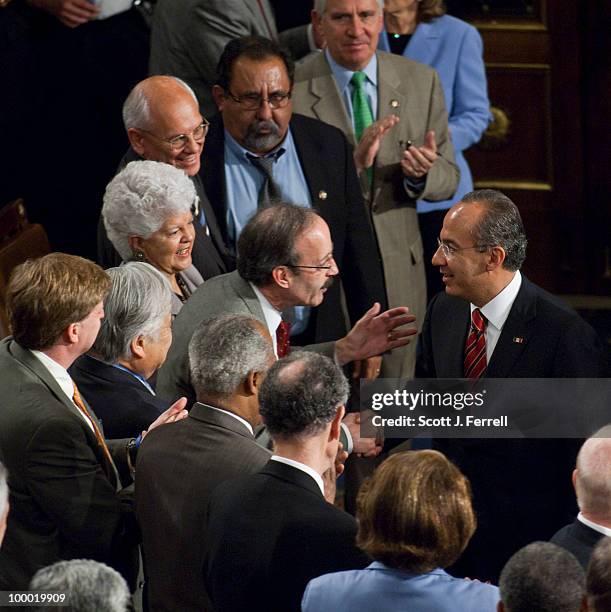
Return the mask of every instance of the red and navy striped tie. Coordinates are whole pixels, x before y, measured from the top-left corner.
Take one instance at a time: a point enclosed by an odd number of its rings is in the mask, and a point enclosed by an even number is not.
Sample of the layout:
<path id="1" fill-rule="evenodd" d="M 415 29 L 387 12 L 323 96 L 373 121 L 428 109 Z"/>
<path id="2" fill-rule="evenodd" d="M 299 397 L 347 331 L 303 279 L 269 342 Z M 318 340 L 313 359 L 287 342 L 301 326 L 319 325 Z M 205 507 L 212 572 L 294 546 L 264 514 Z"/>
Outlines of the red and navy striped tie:
<path id="1" fill-rule="evenodd" d="M 471 317 L 471 325 L 465 348 L 464 369 L 464 378 L 477 379 L 485 372 L 487 365 L 485 331 L 487 322 L 478 308 L 473 310 Z"/>

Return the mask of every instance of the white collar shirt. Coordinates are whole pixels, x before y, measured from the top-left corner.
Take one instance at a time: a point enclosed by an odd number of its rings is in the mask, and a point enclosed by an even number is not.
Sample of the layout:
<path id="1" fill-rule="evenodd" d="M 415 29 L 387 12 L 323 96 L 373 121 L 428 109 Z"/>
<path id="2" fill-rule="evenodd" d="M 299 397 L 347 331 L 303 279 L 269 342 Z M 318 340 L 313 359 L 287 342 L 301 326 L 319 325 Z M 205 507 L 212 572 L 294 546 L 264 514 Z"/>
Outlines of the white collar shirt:
<path id="1" fill-rule="evenodd" d="M 491 358 L 500 336 L 504 325 L 509 315 L 522 283 L 521 273 L 517 271 L 508 285 L 495 297 L 480 309 L 480 311 L 487 321 L 486 332 L 486 353 L 487 363 L 490 363 Z M 477 308 L 474 304 L 470 304 L 470 312 Z"/>
<path id="2" fill-rule="evenodd" d="M 254 433 L 253 429 L 251 425 L 248 421 L 234 413 L 230 411 L 226 410 L 207 404 L 202 404 L 211 409 L 222 413 L 234 418 L 245 426 L 254 437 Z"/>
<path id="3" fill-rule="evenodd" d="M 320 489 L 324 498 L 324 484 L 321 475 L 317 473 L 314 469 L 307 465 L 297 461 L 284 457 L 276 455 L 272 455 L 271 460 L 286 464 L 302 471 L 312 477 Z"/>
<path id="4" fill-rule="evenodd" d="M 604 526 L 598 524 L 584 517 L 580 511 L 577 517 L 577 519 L 583 524 L 589 527 L 597 532 L 602 534 L 608 537 L 611 537 L 611 529 Z"/>
<path id="5" fill-rule="evenodd" d="M 253 283 L 249 283 L 253 290 L 262 308 L 266 325 L 272 339 L 274 352 L 277 358 L 277 344 L 276 331 L 282 320 L 281 313 L 275 308 L 272 305 L 257 287 Z"/>

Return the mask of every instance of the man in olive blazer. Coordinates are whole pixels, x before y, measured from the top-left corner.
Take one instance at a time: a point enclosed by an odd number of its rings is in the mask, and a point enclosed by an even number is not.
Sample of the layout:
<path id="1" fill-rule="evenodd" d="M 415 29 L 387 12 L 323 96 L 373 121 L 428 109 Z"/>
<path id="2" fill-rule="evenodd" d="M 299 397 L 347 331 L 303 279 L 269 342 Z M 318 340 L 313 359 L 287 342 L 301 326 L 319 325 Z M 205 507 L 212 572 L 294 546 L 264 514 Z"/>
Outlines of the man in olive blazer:
<path id="1" fill-rule="evenodd" d="M 323 13 L 315 23 L 315 27 L 323 27 L 329 48 L 323 53 L 313 54 L 296 66 L 295 81 L 292 97 L 294 112 L 324 121 L 342 130 L 353 146 L 357 146 L 353 121 L 347 109 L 344 93 L 339 90 L 331 62 L 344 71 L 366 70 L 377 61 L 377 114 L 374 119 L 383 120 L 392 114 L 400 118 L 397 124 L 386 124 L 384 135 L 376 140 L 379 147 L 373 163 L 372 183 L 364 169 L 360 175 L 365 201 L 372 219 L 383 264 L 388 303 L 390 307 L 407 305 L 422 325 L 426 307 L 426 290 L 422 247 L 416 211 L 416 199 L 441 200 L 452 197 L 458 182 L 458 171 L 454 159 L 442 89 L 437 73 L 431 68 L 404 58 L 376 51 L 377 41 L 382 25 L 382 12 L 376 0 L 369 0 L 371 11 L 378 11 L 370 26 L 365 26 L 369 45 L 359 58 L 345 58 L 343 48 L 344 38 L 352 40 L 352 35 L 327 26 L 330 21 L 327 14 L 333 8 L 329 0 Z M 433 130 L 437 157 L 427 173 L 406 177 L 401 165 L 405 148 L 411 142 L 410 150 L 423 148 Z M 385 356 L 381 375 L 388 377 L 412 377 L 415 365 L 415 345 L 411 345 Z"/>

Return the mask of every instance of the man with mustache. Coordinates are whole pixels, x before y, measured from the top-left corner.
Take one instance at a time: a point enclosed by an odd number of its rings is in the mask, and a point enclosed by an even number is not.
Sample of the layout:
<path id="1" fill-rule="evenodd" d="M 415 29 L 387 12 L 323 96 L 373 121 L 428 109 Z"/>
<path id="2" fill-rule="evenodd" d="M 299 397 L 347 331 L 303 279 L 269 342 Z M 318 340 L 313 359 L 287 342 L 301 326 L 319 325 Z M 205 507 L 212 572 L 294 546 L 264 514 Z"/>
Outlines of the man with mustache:
<path id="1" fill-rule="evenodd" d="M 386 308 L 385 290 L 378 250 L 363 202 L 350 147 L 341 131 L 319 121 L 292 114 L 291 99 L 293 63 L 277 44 L 265 38 L 252 36 L 231 41 L 226 47 L 219 62 L 217 80 L 212 92 L 221 114 L 212 119 L 202 160 L 201 176 L 226 243 L 235 249 L 241 231 L 258 208 L 281 201 L 314 208 L 329 226 L 338 266 L 342 271 L 342 282 L 350 321 L 353 325 L 376 301 Z M 340 282 L 329 288 L 323 304 L 317 309 L 298 307 L 289 314 L 292 324 L 291 341 L 298 345 L 334 340 L 344 335 L 347 327 L 340 300 Z M 365 363 L 365 373 L 373 377 L 379 368 L 379 357 Z"/>

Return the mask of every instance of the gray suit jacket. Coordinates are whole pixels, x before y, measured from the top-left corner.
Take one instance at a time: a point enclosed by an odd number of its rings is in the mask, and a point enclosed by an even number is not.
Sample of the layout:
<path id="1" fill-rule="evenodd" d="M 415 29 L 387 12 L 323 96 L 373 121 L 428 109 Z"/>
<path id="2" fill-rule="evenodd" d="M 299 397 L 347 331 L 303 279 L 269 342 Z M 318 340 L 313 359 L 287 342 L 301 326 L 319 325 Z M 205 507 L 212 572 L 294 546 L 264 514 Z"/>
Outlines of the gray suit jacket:
<path id="1" fill-rule="evenodd" d="M 158 428 L 147 435 L 138 453 L 136 495 L 136 512 L 142 531 L 150 612 L 168 611 L 197 612 L 211 609 L 203 588 L 202 559 L 206 539 L 205 526 L 205 513 L 208 501 L 215 487 L 224 481 L 257 472 L 268 462 L 271 453 L 257 444 L 248 429 L 236 419 L 201 403 L 196 403 L 192 408 L 188 418 L 170 426 Z"/>
<path id="2" fill-rule="evenodd" d="M 173 400 L 186 395 L 190 404 L 195 401 L 195 393 L 191 385 L 188 358 L 188 344 L 199 323 L 207 319 L 224 314 L 241 314 L 253 316 L 266 325 L 263 312 L 257 297 L 249 283 L 243 280 L 236 271 L 216 277 L 205 282 L 187 301 L 173 323 L 173 339 L 166 361 L 158 372 L 156 391 L 161 397 Z M 334 342 L 328 342 L 303 347 L 333 357 Z"/>
<path id="3" fill-rule="evenodd" d="M 210 91 L 215 80 L 217 63 L 226 44 L 236 38 L 252 35 L 278 38 L 273 10 L 268 0 L 261 0 L 265 18 L 260 11 L 257 0 L 157 0 L 152 26 L 149 74 L 170 74 L 187 81 L 195 91 L 204 115 L 210 115 L 217 111 Z M 295 58 L 301 57 L 309 52 L 306 26 L 280 34 L 280 41 L 287 46 Z"/>
<path id="4" fill-rule="evenodd" d="M 370 189 L 365 172 L 361 182 L 365 199 L 369 206 L 382 257 L 389 307 L 408 305 L 421 325 L 424 318 L 426 306 L 426 290 L 422 248 L 416 212 L 416 199 L 442 200 L 452 196 L 458 182 L 458 170 L 454 162 L 454 153 L 449 134 L 442 89 L 437 74 L 433 69 L 404 58 L 378 51 L 378 119 L 393 113 L 402 119 L 383 139 L 374 166 L 373 184 Z M 293 94 L 293 107 L 295 112 L 327 122 L 343 131 L 352 144 L 356 144 L 353 126 L 324 54 L 318 53 L 310 56 L 297 66 Z M 427 130 L 435 130 L 439 158 L 427 176 L 422 192 L 406 191 L 400 166 L 404 146 L 400 143 L 410 140 L 417 145 L 422 145 Z M 411 377 L 414 371 L 416 342 L 384 358 L 383 377 Z"/>

